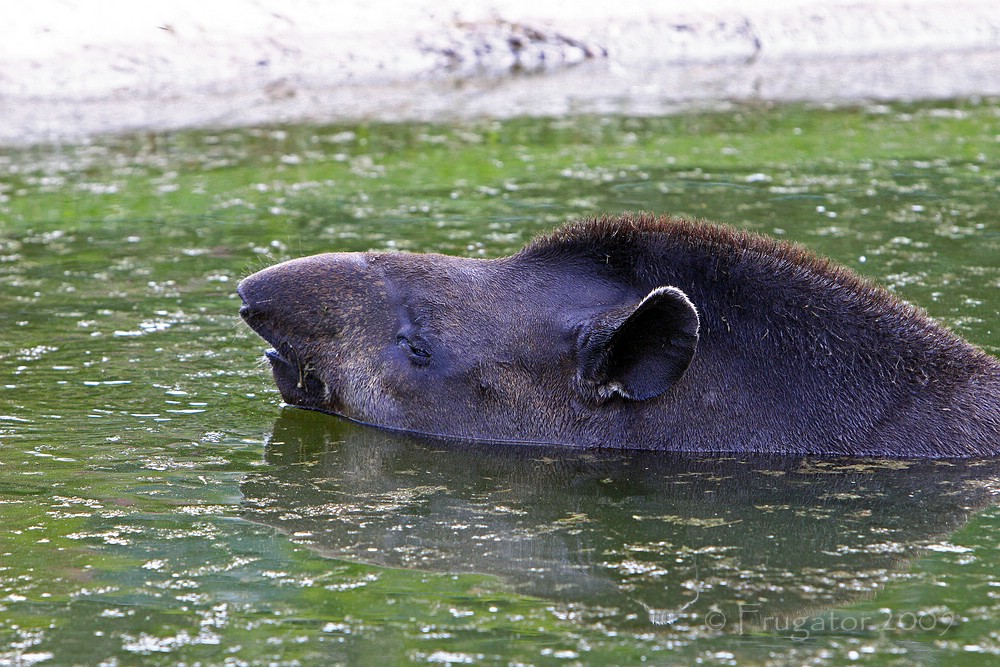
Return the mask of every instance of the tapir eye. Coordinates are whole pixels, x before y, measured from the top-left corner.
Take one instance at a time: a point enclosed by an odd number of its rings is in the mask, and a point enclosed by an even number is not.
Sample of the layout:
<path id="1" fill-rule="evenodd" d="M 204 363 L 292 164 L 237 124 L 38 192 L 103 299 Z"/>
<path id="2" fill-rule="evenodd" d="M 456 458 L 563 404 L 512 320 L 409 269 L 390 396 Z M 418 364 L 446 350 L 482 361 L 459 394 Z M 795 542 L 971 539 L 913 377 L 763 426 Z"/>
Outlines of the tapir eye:
<path id="1" fill-rule="evenodd" d="M 412 362 L 417 365 L 427 365 L 430 361 L 431 353 L 419 344 L 412 341 L 404 335 L 401 334 L 397 336 L 396 343 L 399 347 L 408 353 Z"/>

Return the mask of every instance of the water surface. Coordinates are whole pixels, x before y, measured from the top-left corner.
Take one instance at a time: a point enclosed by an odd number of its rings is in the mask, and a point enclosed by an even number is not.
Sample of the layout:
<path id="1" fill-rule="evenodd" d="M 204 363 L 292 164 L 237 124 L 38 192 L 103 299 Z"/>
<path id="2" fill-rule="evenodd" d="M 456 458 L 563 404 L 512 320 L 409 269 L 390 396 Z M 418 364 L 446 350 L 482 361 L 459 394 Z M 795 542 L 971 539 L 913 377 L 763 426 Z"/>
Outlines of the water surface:
<path id="1" fill-rule="evenodd" d="M 576 216 L 640 209 L 711 218 L 798 241 L 887 285 L 990 353 L 999 353 L 1000 223 L 1000 106 L 987 103 L 836 110 L 777 108 L 653 119 L 589 118 L 432 125 L 305 127 L 134 136 L 0 153 L 0 629 L 0 664 L 639 664 L 715 664 L 968 663 L 1000 653 L 998 470 L 992 462 L 939 463 L 675 457 L 633 453 L 463 447 L 388 435 L 281 405 L 255 337 L 238 320 L 234 286 L 242 276 L 278 260 L 328 250 L 396 249 L 491 257 L 513 252 L 531 236 Z"/>

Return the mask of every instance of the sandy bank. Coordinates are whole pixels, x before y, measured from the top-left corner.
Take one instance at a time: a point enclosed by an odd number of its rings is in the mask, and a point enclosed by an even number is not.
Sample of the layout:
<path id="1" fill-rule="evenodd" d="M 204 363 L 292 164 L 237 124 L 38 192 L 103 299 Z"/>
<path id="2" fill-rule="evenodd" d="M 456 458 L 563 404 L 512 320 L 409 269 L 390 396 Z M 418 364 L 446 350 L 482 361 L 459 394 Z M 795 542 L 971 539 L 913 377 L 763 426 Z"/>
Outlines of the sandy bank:
<path id="1" fill-rule="evenodd" d="M 1000 95 L 1000 4 L 994 0 L 833 0 L 824 3 L 790 0 L 755 3 L 715 0 L 697 3 L 624 0 L 608 3 L 495 0 L 477 4 L 452 0 L 400 0 L 370 3 L 311 0 L 147 0 L 36 0 L 28 6 L 5 2 L 0 9 L 4 38 L 0 44 L 0 144 L 18 144 L 76 139 L 98 133 L 306 121 L 436 119 L 484 116 L 543 115 L 579 112 L 667 113 L 682 108 L 748 100 L 837 102 Z"/>

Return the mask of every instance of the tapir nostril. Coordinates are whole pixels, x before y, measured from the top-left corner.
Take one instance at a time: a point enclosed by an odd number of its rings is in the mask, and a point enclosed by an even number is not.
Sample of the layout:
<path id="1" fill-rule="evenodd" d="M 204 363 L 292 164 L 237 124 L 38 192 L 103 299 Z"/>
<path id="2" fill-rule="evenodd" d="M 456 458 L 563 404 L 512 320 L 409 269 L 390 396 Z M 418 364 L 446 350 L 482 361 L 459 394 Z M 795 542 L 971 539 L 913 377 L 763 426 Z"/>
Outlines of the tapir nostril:
<path id="1" fill-rule="evenodd" d="M 260 293 L 254 294 L 255 291 L 249 283 L 249 279 L 245 279 L 237 286 L 236 291 L 242 302 L 239 312 L 240 316 L 249 323 L 252 319 L 259 319 L 263 317 L 265 313 L 265 309 L 261 307 L 262 303 L 266 303 L 266 301 L 262 301 Z"/>
<path id="2" fill-rule="evenodd" d="M 245 320 L 249 320 L 259 315 L 259 310 L 252 306 L 248 304 L 244 303 L 239 310 L 239 316 Z"/>
<path id="3" fill-rule="evenodd" d="M 268 328 L 272 318 L 267 308 L 255 303 L 244 303 L 239 310 L 239 315 L 246 324 L 256 331 L 263 337 L 268 340 Z"/>

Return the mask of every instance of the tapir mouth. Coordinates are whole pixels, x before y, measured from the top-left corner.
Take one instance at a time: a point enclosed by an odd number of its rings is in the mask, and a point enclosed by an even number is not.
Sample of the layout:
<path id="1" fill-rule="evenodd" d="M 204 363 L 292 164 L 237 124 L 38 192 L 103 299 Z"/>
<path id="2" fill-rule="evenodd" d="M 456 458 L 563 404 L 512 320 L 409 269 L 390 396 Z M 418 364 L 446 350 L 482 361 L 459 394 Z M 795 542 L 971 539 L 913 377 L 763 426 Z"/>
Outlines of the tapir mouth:
<path id="1" fill-rule="evenodd" d="M 272 375 L 284 401 L 289 404 L 303 407 L 318 408 L 324 407 L 324 398 L 326 394 L 326 386 L 310 368 L 308 363 L 288 342 L 270 341 L 275 347 L 265 350 L 264 355 L 271 365 Z"/>
<path id="2" fill-rule="evenodd" d="M 324 383 L 310 371 L 308 362 L 296 350 L 294 345 L 271 326 L 268 319 L 262 311 L 247 300 L 246 296 L 241 291 L 240 295 L 244 300 L 244 304 L 239 311 L 242 318 L 251 329 L 272 346 L 263 353 L 270 364 L 273 376 L 283 400 L 290 405 L 315 408 L 322 407 L 326 389 Z"/>
<path id="3" fill-rule="evenodd" d="M 274 348 L 265 349 L 264 355 L 272 365 L 292 365 L 290 361 Z"/>

